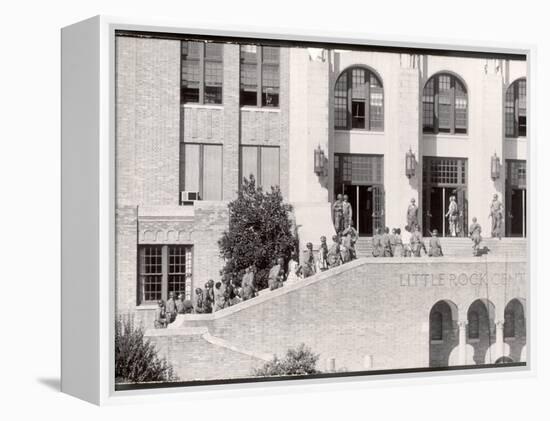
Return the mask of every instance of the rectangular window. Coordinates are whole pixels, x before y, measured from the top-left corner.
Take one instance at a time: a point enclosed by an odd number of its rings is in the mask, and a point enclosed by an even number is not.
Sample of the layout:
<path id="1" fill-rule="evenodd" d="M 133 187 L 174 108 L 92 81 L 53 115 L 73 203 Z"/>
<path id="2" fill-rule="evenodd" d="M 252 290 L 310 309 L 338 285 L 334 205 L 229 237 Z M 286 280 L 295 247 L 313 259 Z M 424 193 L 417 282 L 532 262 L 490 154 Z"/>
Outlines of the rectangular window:
<path id="1" fill-rule="evenodd" d="M 162 251 L 161 246 L 141 246 L 139 250 L 139 268 L 140 290 L 141 302 L 153 302 L 162 298 Z"/>
<path id="2" fill-rule="evenodd" d="M 518 136 L 526 136 L 527 134 L 526 130 L 527 126 L 527 115 L 526 92 L 526 80 L 520 80 L 517 82 L 518 88 Z"/>
<path id="3" fill-rule="evenodd" d="M 279 186 L 280 182 L 280 152 L 279 147 L 241 146 L 241 157 L 240 168 L 241 180 L 246 177 L 248 179 L 252 174 L 256 180 L 256 185 L 262 187 L 267 191 L 273 186 Z"/>
<path id="4" fill-rule="evenodd" d="M 140 245 L 138 250 L 139 256 L 139 304 L 155 302 L 159 300 L 166 300 L 172 291 L 176 296 L 180 294 L 186 295 L 190 295 L 190 288 L 186 289 L 191 279 L 192 274 L 191 270 L 192 264 L 192 246 L 184 245 Z"/>
<path id="5" fill-rule="evenodd" d="M 184 144 L 184 163 L 183 167 L 184 177 L 184 191 L 199 192 L 199 200 L 222 200 L 223 196 L 223 154 L 222 145 L 198 144 Z"/>
<path id="6" fill-rule="evenodd" d="M 435 94 L 434 85 L 434 78 L 432 78 L 426 85 L 423 92 L 423 132 L 434 133 L 434 98 Z"/>
<path id="7" fill-rule="evenodd" d="M 188 103 L 213 104 L 222 104 L 223 68 L 223 44 L 206 42 L 192 41 L 182 41 L 181 52 L 181 103 Z"/>
<path id="8" fill-rule="evenodd" d="M 335 89 L 335 127 L 338 129 L 347 129 L 348 125 L 347 106 L 347 73 L 343 73 L 339 78 L 336 84 Z"/>
<path id="9" fill-rule="evenodd" d="M 452 109 L 451 105 L 452 103 L 451 99 L 452 95 L 451 90 L 451 81 L 449 76 L 445 76 L 441 75 L 439 78 L 438 107 L 439 132 L 447 133 L 451 133 L 451 123 L 452 119 L 451 110 Z"/>
<path id="10" fill-rule="evenodd" d="M 240 102 L 241 106 L 254 106 L 275 107 L 279 107 L 280 77 L 280 47 L 249 45 L 241 45 L 240 50 Z"/>
<path id="11" fill-rule="evenodd" d="M 182 103 L 199 103 L 199 97 L 201 77 L 201 55 L 202 43 L 200 42 L 188 41 L 182 41 L 182 59 L 181 63 L 182 89 Z"/>
<path id="12" fill-rule="evenodd" d="M 378 79 L 371 74 L 370 77 L 370 129 L 374 131 L 383 131 L 383 89 L 381 84 Z"/>

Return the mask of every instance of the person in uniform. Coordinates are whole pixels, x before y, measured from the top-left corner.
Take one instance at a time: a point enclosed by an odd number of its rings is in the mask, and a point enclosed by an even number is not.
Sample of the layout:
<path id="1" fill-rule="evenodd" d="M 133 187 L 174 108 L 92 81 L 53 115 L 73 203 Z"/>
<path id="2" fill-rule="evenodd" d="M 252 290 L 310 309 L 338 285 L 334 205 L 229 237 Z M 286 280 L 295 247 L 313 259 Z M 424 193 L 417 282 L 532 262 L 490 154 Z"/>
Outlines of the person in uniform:
<path id="1" fill-rule="evenodd" d="M 279 288 L 283 286 L 284 278 L 284 258 L 278 258 L 275 265 L 271 268 L 268 277 L 268 285 L 271 291 Z"/>
<path id="2" fill-rule="evenodd" d="M 176 309 L 178 314 L 183 314 L 184 312 L 184 306 L 183 304 L 184 298 L 183 294 L 180 293 L 177 298 L 176 301 Z"/>
<path id="3" fill-rule="evenodd" d="M 353 220 L 349 220 L 347 227 L 342 234 L 343 236 L 343 244 L 348 251 L 349 255 L 349 260 L 353 260 L 357 258 L 356 252 L 355 245 L 358 239 L 358 235 L 357 231 L 354 227 Z"/>
<path id="4" fill-rule="evenodd" d="M 166 312 L 165 304 L 164 304 L 163 300 L 158 300 L 158 307 L 156 310 L 155 315 L 155 319 L 154 324 L 155 328 L 166 328 L 168 324 L 168 320 Z"/>
<path id="5" fill-rule="evenodd" d="M 176 303 L 174 297 L 174 292 L 169 292 L 169 297 L 166 303 L 166 311 L 168 322 L 171 323 L 174 321 L 177 315 L 177 308 Z"/>
<path id="6" fill-rule="evenodd" d="M 286 279 L 288 283 L 296 282 L 299 278 L 298 274 L 299 272 L 300 266 L 298 262 L 298 257 L 297 257 L 295 252 L 293 252 L 288 264 L 288 268 L 287 272 Z M 308 243 L 308 245 L 310 244 L 312 243 Z"/>
<path id="7" fill-rule="evenodd" d="M 383 256 L 383 250 L 381 240 L 381 229 L 376 227 L 375 232 L 375 233 L 372 238 L 372 253 L 373 257 L 379 257 Z"/>
<path id="8" fill-rule="evenodd" d="M 416 257 L 420 257 L 421 255 L 421 250 L 423 250 L 427 255 L 427 251 L 421 234 L 419 225 L 416 225 L 414 232 L 411 234 L 410 241 L 410 247 L 412 256 Z"/>
<path id="9" fill-rule="evenodd" d="M 380 239 L 382 251 L 381 256 L 384 257 L 392 257 L 391 243 L 390 238 L 390 231 L 388 227 L 385 227 L 384 232 L 381 237 L 381 241 Z"/>
<path id="10" fill-rule="evenodd" d="M 203 292 L 201 288 L 196 288 L 195 291 L 195 304 L 194 309 L 195 307 L 195 313 L 200 314 L 206 313 L 205 312 L 205 304 L 204 306 L 205 301 Z"/>
<path id="11" fill-rule="evenodd" d="M 415 198 L 412 198 L 408 207 L 407 212 L 407 226 L 409 227 L 408 231 L 412 233 L 413 232 L 414 232 L 416 226 L 418 226 L 418 208 L 415 202 Z"/>
<path id="12" fill-rule="evenodd" d="M 215 312 L 220 310 L 224 308 L 226 306 L 225 303 L 225 289 L 223 286 L 222 282 L 217 282 L 215 283 L 214 292 L 214 307 L 213 311 Z"/>
<path id="13" fill-rule="evenodd" d="M 304 278 L 310 277 L 316 273 L 316 265 L 315 256 L 313 250 L 313 246 L 311 242 L 306 243 L 306 249 L 303 254 L 302 258 L 302 262 L 299 268 L 299 272 L 302 276 Z"/>
<path id="14" fill-rule="evenodd" d="M 404 257 L 405 254 L 404 251 L 403 241 L 401 237 L 401 231 L 400 227 L 395 229 L 394 239 L 393 256 L 396 257 Z"/>
<path id="15" fill-rule="evenodd" d="M 212 313 L 214 305 L 214 282 L 211 278 L 209 281 L 205 283 L 204 288 L 204 313 Z"/>
<path id="16" fill-rule="evenodd" d="M 473 256 L 477 256 L 479 252 L 479 246 L 482 240 L 481 233 L 482 230 L 480 225 L 477 221 L 477 217 L 473 217 L 475 218 L 472 218 L 472 223 L 469 228 L 469 235 L 473 243 Z"/>
<path id="17" fill-rule="evenodd" d="M 247 294 L 251 292 L 254 293 L 255 289 L 254 274 L 253 266 L 251 265 L 245 269 L 245 272 L 242 279 L 242 287 L 244 292 L 245 287 L 247 292 Z M 250 288 L 246 288 L 247 286 L 251 287 Z M 247 298 L 251 298 L 253 297 L 249 297 Z"/>
<path id="18" fill-rule="evenodd" d="M 458 215 L 459 217 L 458 206 L 455 196 L 450 196 L 450 200 L 448 210 L 445 216 L 448 218 L 449 231 L 452 237 L 456 237 L 458 230 Z"/>
<path id="19" fill-rule="evenodd" d="M 342 207 L 343 215 L 343 229 L 348 228 L 349 224 L 352 219 L 353 213 L 352 207 L 349 201 L 348 195 L 344 194 L 343 197 Z"/>
<path id="20" fill-rule="evenodd" d="M 328 246 L 326 242 L 326 237 L 321 235 L 320 240 L 320 245 L 318 255 L 318 262 L 317 260 L 319 272 L 320 271 L 324 271 L 328 269 Z"/>
<path id="21" fill-rule="evenodd" d="M 337 200 L 334 202 L 332 210 L 333 210 L 333 216 L 334 226 L 337 234 L 341 234 L 340 233 L 343 229 L 343 224 L 344 220 L 343 213 L 343 198 L 341 194 L 337 194 Z"/>
<path id="22" fill-rule="evenodd" d="M 498 194 L 494 194 L 493 199 L 490 206 L 490 212 L 489 217 L 492 218 L 491 237 L 498 237 L 500 241 L 502 236 L 501 227 L 503 216 L 503 207 L 501 203 L 498 198 Z"/>
<path id="23" fill-rule="evenodd" d="M 329 268 L 338 267 L 341 263 L 340 238 L 338 235 L 334 235 L 332 238 L 333 242 L 327 254 L 327 260 Z"/>
<path id="24" fill-rule="evenodd" d="M 443 256 L 442 248 L 441 245 L 440 241 L 438 237 L 438 230 L 434 229 L 431 234 L 432 235 L 429 242 L 429 250 L 428 255 L 431 257 L 439 257 Z"/>

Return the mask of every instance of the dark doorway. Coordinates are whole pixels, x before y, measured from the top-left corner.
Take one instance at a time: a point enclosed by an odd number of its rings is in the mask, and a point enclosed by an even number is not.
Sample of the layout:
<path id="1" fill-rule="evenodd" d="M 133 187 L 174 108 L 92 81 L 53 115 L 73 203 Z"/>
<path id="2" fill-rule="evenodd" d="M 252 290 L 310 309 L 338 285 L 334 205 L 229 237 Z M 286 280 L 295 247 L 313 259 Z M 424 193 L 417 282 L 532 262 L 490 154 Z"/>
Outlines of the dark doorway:
<path id="1" fill-rule="evenodd" d="M 375 229 L 384 226 L 384 200 L 383 177 L 383 157 L 376 155 L 346 154 L 334 154 L 334 201 L 338 194 L 346 194 L 351 205 L 354 224 L 360 236 L 372 236 Z"/>
<path id="2" fill-rule="evenodd" d="M 525 230 L 526 214 L 525 210 L 526 196 L 526 189 L 521 189 L 516 188 L 511 190 L 510 199 L 510 212 L 509 216 L 510 220 L 510 236 L 525 236 Z"/>
<path id="3" fill-rule="evenodd" d="M 374 229 L 382 225 L 381 217 L 383 216 L 381 209 L 383 209 L 381 201 L 382 199 L 380 192 L 381 186 L 357 185 L 343 185 L 340 191 L 347 195 L 353 211 L 352 218 L 355 226 L 358 231 L 359 235 L 366 236 L 372 236 L 374 233 Z"/>
<path id="4" fill-rule="evenodd" d="M 506 235 L 514 237 L 525 237 L 527 232 L 527 201 L 526 178 L 527 176 L 526 161 L 514 160 L 507 160 L 506 183 L 506 199 L 505 203 L 506 213 Z"/>
<path id="5" fill-rule="evenodd" d="M 467 168 L 467 163 L 466 159 L 425 157 L 423 171 L 422 220 L 423 235 L 428 236 L 432 230 L 437 229 L 440 236 L 451 236 L 449 225 L 446 215 L 452 195 L 456 199 L 458 210 L 458 217 L 456 229 L 456 235 L 461 237 L 467 235 L 468 208 L 467 199 L 467 184 L 466 180 Z"/>

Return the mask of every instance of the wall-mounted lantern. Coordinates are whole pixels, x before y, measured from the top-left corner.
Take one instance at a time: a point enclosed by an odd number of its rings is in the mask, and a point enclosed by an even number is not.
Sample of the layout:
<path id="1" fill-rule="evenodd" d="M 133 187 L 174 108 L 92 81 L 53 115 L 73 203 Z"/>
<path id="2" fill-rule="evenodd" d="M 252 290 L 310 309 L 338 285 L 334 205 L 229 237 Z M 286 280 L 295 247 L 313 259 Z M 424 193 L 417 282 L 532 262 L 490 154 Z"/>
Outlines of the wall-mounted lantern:
<path id="1" fill-rule="evenodd" d="M 320 175 L 324 174 L 325 166 L 325 155 L 323 150 L 322 150 L 320 145 L 315 149 L 314 154 L 314 171 L 317 175 L 321 176 Z"/>
<path id="2" fill-rule="evenodd" d="M 497 180 L 500 176 L 501 166 L 500 159 L 495 152 L 493 156 L 491 158 L 491 177 L 493 180 Z"/>
<path id="3" fill-rule="evenodd" d="M 411 148 L 410 148 L 408 152 L 406 154 L 406 176 L 409 178 L 414 177 L 416 172 L 416 158 Z"/>

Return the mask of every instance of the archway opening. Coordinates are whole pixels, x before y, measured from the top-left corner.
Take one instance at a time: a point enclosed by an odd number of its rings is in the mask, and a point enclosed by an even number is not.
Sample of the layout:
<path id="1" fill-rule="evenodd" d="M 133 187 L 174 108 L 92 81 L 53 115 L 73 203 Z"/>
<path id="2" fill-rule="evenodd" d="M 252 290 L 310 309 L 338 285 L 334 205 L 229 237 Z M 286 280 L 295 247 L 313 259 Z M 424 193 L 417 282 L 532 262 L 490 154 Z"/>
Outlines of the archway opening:
<path id="1" fill-rule="evenodd" d="M 520 361 L 522 350 L 526 343 L 526 325 L 524 305 L 519 299 L 516 298 L 509 301 L 505 308 L 504 315 L 504 321 L 503 334 L 505 343 L 508 344 L 510 350 L 509 357 L 514 361 Z"/>
<path id="2" fill-rule="evenodd" d="M 468 310 L 467 342 L 473 349 L 473 359 L 476 365 L 485 363 L 485 357 L 488 349 L 495 340 L 494 306 L 491 301 L 478 299 L 471 304 Z"/>
<path id="3" fill-rule="evenodd" d="M 457 324 L 457 318 L 458 312 L 456 304 L 448 300 L 443 300 L 436 303 L 432 308 L 430 312 L 429 323 L 430 323 L 429 336 L 430 345 L 429 350 L 429 363 L 430 367 L 443 367 L 449 365 L 449 357 L 452 350 L 458 345 Z"/>

